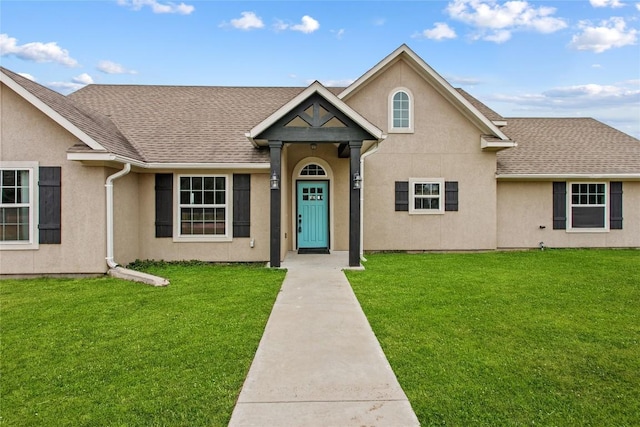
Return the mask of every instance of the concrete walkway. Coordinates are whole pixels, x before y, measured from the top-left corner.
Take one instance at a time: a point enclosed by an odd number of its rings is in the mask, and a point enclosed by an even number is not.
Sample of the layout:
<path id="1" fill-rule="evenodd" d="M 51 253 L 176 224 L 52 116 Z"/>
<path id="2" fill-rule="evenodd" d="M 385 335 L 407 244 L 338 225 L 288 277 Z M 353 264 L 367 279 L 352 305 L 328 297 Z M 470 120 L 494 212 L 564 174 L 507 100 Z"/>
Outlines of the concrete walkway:
<path id="1" fill-rule="evenodd" d="M 379 345 L 342 270 L 348 266 L 348 252 L 335 252 L 330 255 L 300 255 L 290 252 L 282 264 L 288 271 L 230 421 L 230 427 L 249 426 L 273 427 L 300 426 L 310 427 L 351 426 L 419 426 L 418 421 Z"/>

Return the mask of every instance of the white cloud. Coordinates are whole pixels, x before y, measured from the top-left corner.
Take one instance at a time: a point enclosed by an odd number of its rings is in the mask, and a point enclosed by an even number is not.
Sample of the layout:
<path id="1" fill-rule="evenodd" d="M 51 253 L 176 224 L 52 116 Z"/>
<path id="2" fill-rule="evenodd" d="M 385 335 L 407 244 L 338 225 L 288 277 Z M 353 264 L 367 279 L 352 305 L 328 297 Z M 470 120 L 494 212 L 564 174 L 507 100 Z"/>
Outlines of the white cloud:
<path id="1" fill-rule="evenodd" d="M 61 92 L 62 93 L 67 94 L 82 88 L 83 87 L 94 82 L 92 77 L 86 73 L 81 74 L 72 78 L 70 82 L 51 82 L 46 86 L 48 86 Z"/>
<path id="2" fill-rule="evenodd" d="M 591 51 L 597 53 L 601 53 L 612 48 L 621 47 L 628 45 L 634 45 L 637 40 L 638 30 L 634 29 L 627 29 L 624 19 L 619 17 L 613 17 L 608 20 L 603 21 L 597 26 L 591 26 L 591 22 L 583 21 L 579 24 L 582 32 L 573 36 L 569 46 L 579 50 Z"/>
<path id="3" fill-rule="evenodd" d="M 638 3 L 636 3 L 636 8 L 639 12 L 640 10 L 640 2 Z"/>
<path id="4" fill-rule="evenodd" d="M 82 74 L 72 78 L 72 82 L 79 84 L 87 85 L 90 84 L 94 83 L 93 79 L 90 75 L 86 73 L 82 73 Z"/>
<path id="5" fill-rule="evenodd" d="M 321 83 L 326 87 L 347 87 L 352 84 L 355 80 L 353 79 L 341 79 L 335 80 L 321 80 Z M 312 83 L 311 81 L 309 84 Z"/>
<path id="6" fill-rule="evenodd" d="M 638 100 L 640 96 L 640 80 L 631 80 L 608 85 L 594 84 L 587 84 L 557 87 L 536 94 L 506 95 L 497 94 L 491 97 L 496 101 L 505 102 L 531 107 L 561 109 L 578 109 L 582 111 L 604 107 L 611 107 L 638 106 Z"/>
<path id="7" fill-rule="evenodd" d="M 622 3 L 618 0 L 590 0 L 591 5 L 594 7 L 609 7 L 613 8 L 624 7 L 624 4 Z"/>
<path id="8" fill-rule="evenodd" d="M 30 74 L 26 73 L 16 73 L 19 75 L 27 79 L 35 82 L 36 81 L 35 77 Z"/>
<path id="9" fill-rule="evenodd" d="M 172 13 L 186 15 L 191 14 L 195 9 L 195 7 L 184 3 L 176 4 L 172 2 L 161 3 L 156 0 L 117 0 L 118 5 L 129 7 L 133 10 L 139 10 L 148 5 L 154 13 L 161 14 L 168 14 Z"/>
<path id="10" fill-rule="evenodd" d="M 437 22 L 432 29 L 423 30 L 423 31 L 419 36 L 429 39 L 441 41 L 447 39 L 455 39 L 457 36 L 455 32 L 447 23 Z"/>
<path id="11" fill-rule="evenodd" d="M 337 30 L 331 30 L 331 32 L 335 34 L 336 38 L 340 40 L 343 36 L 345 32 L 345 30 L 344 29 L 341 29 Z"/>
<path id="12" fill-rule="evenodd" d="M 17 39 L 10 37 L 6 34 L 0 34 L 0 56 L 4 56 L 13 55 L 24 60 L 39 62 L 53 62 L 61 64 L 68 67 L 73 67 L 78 66 L 78 62 L 69 56 L 69 52 L 65 49 L 63 49 L 55 42 L 44 43 L 40 42 L 33 42 L 20 45 L 17 44 Z"/>
<path id="13" fill-rule="evenodd" d="M 636 103 L 640 96 L 640 87 L 638 87 L 637 81 L 631 81 L 616 85 L 609 85 L 589 84 L 560 87 L 549 90 L 542 94 L 547 98 L 552 99 L 559 103 L 562 102 L 572 104 L 579 104 L 585 102 L 589 103 L 596 102 L 601 105 L 604 103 L 610 103 L 614 105 L 618 105 L 626 103 Z"/>
<path id="14" fill-rule="evenodd" d="M 241 13 L 242 17 L 241 18 L 233 19 L 231 20 L 231 24 L 234 28 L 244 30 L 260 29 L 264 27 L 264 24 L 261 18 L 257 16 L 254 12 L 245 11 Z"/>
<path id="15" fill-rule="evenodd" d="M 453 85 L 469 85 L 473 86 L 482 83 L 479 79 L 471 77 L 451 76 L 447 76 L 445 77 L 448 82 Z"/>
<path id="16" fill-rule="evenodd" d="M 320 25 L 318 21 L 311 17 L 306 15 L 301 18 L 301 23 L 299 24 L 293 25 L 289 28 L 294 31 L 298 31 L 307 34 L 314 32 L 319 29 Z"/>
<path id="17" fill-rule="evenodd" d="M 101 60 L 98 64 L 96 68 L 100 71 L 107 74 L 137 74 L 137 71 L 127 69 L 120 64 L 111 61 L 105 60 Z"/>
<path id="18" fill-rule="evenodd" d="M 287 23 L 281 20 L 277 20 L 273 27 L 275 31 L 280 31 L 289 30 L 302 32 L 306 34 L 312 33 L 319 29 L 320 25 L 318 21 L 311 17 L 306 15 L 301 18 L 301 23 L 293 25 Z"/>
<path id="19" fill-rule="evenodd" d="M 507 41 L 511 38 L 511 31 L 505 30 L 498 30 L 488 35 L 484 36 L 483 40 L 488 41 L 494 42 L 498 44 L 503 43 Z"/>
<path id="20" fill-rule="evenodd" d="M 501 43 L 511 38 L 511 32 L 521 30 L 529 30 L 541 33 L 552 33 L 567 27 L 567 23 L 562 19 L 551 16 L 557 12 L 555 8 L 546 6 L 534 7 L 526 1 L 517 0 L 505 2 L 501 4 L 494 0 L 454 0 L 448 3 L 446 10 L 450 17 L 468 24 L 476 28 L 480 33 L 474 38 Z"/>
<path id="21" fill-rule="evenodd" d="M 640 123 L 637 119 L 640 115 L 640 80 L 629 80 L 606 85 L 598 84 L 587 84 L 557 87 L 538 93 L 527 93 L 515 95 L 493 94 L 483 99 L 489 103 L 500 104 L 493 106 L 506 117 L 592 117 L 609 124 L 634 136 L 640 138 Z"/>

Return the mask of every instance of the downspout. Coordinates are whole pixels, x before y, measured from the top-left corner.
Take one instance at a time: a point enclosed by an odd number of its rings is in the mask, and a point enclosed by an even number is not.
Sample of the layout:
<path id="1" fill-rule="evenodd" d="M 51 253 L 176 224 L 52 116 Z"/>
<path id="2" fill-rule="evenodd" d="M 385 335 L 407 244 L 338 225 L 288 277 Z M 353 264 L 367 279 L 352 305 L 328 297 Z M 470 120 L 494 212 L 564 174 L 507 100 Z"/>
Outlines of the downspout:
<path id="1" fill-rule="evenodd" d="M 113 181 L 128 174 L 131 169 L 131 163 L 126 163 L 123 169 L 107 177 L 105 185 L 106 191 L 106 216 L 107 222 L 106 226 L 107 238 L 107 251 L 106 262 L 109 268 L 108 273 L 111 276 L 126 280 L 140 282 L 155 286 L 167 286 L 170 282 L 166 279 L 145 273 L 124 268 L 119 266 L 114 260 L 114 209 L 113 186 Z"/>
<path id="2" fill-rule="evenodd" d="M 370 155 L 378 151 L 379 147 L 379 142 L 376 142 L 374 147 L 361 155 L 360 162 L 360 173 L 362 180 L 362 187 L 360 191 L 360 253 L 360 257 L 361 261 L 367 261 L 364 255 L 364 199 L 365 177 L 364 160 Z"/>
<path id="3" fill-rule="evenodd" d="M 112 269 L 118 267 L 118 265 L 114 260 L 114 226 L 113 221 L 114 211 L 113 188 L 113 181 L 128 174 L 131 169 L 131 164 L 127 162 L 122 170 L 107 177 L 105 185 L 106 191 L 106 204 L 107 234 L 107 252 L 106 261 L 108 266 Z"/>

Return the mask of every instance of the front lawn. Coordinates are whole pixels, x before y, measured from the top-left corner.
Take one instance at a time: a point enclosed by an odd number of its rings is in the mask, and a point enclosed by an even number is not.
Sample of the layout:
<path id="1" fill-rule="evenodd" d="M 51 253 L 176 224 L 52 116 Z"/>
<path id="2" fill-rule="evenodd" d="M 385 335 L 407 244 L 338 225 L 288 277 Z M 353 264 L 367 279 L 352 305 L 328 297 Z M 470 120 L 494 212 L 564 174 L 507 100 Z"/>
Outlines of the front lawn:
<path id="1" fill-rule="evenodd" d="M 369 254 L 365 271 L 348 271 L 347 275 L 398 379 L 423 425 L 451 425 L 456 426 L 485 425 L 640 426 L 640 250 L 547 250 L 541 251 L 465 254 Z"/>
<path id="2" fill-rule="evenodd" d="M 187 266 L 167 265 L 152 267 L 146 271 L 171 279 L 171 286 L 159 288 L 108 278 L 74 280 L 66 279 L 0 280 L 0 301 L 1 307 L 0 424 L 10 426 L 226 426 L 255 352 L 285 272 L 252 266 L 220 266 L 196 264 Z"/>

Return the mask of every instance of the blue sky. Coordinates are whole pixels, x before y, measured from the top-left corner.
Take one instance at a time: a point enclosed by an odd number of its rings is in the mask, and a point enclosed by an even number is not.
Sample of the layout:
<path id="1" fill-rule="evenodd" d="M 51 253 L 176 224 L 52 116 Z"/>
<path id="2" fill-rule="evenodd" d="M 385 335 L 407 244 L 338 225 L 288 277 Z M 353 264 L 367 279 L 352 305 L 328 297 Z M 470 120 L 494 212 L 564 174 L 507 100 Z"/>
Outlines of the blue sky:
<path id="1" fill-rule="evenodd" d="M 69 93 L 88 83 L 253 86 L 305 86 L 317 79 L 326 85 L 348 85 L 404 42 L 454 86 L 463 88 L 506 117 L 592 117 L 640 138 L 640 1 L 606 0 L 538 1 L 461 0 L 439 1 L 274 1 L 136 0 L 61 1 L 1 0 L 0 5 L 0 64 L 62 93 Z"/>

